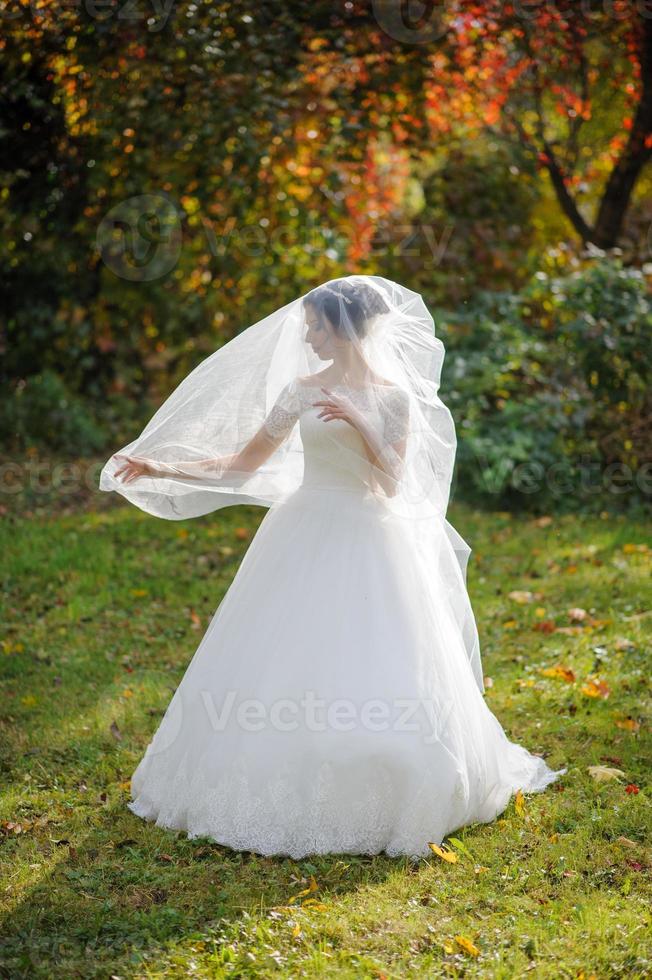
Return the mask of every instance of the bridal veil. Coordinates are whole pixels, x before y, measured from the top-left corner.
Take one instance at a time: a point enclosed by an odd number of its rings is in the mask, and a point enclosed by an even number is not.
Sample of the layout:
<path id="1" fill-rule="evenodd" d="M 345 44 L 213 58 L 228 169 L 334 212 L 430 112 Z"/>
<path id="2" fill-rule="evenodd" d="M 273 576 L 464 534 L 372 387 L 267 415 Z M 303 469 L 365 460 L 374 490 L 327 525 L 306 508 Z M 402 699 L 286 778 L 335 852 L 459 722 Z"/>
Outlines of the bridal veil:
<path id="1" fill-rule="evenodd" d="M 331 464 L 368 473 L 369 484 L 385 499 L 388 510 L 405 522 L 405 534 L 413 538 L 415 561 L 446 590 L 447 604 L 459 624 L 478 685 L 483 688 L 477 632 L 465 585 L 469 547 L 445 519 L 456 452 L 455 423 L 438 394 L 445 350 L 421 295 L 381 276 L 355 275 L 331 280 L 307 292 L 240 332 L 191 371 L 158 409 L 138 437 L 109 459 L 101 471 L 99 489 L 117 492 L 146 512 L 173 521 L 200 516 L 232 504 L 251 503 L 270 507 L 284 502 L 302 483 L 304 462 L 300 426 L 290 424 L 284 432 L 283 419 L 292 421 L 297 380 L 307 383 L 324 368 L 324 361 L 306 340 L 308 311 L 315 322 L 326 321 L 340 339 L 353 345 L 367 373 L 363 380 L 368 416 L 384 439 L 381 450 L 371 461 L 360 440 L 342 440 L 327 420 L 324 424 L 333 435 L 327 447 Z M 284 433 L 266 460 L 252 472 L 225 468 L 222 460 L 236 456 L 260 430 Z M 144 476 L 125 484 L 116 475 L 121 456 L 127 455 L 165 464 L 165 476 Z M 315 400 L 329 397 L 316 380 Z"/>

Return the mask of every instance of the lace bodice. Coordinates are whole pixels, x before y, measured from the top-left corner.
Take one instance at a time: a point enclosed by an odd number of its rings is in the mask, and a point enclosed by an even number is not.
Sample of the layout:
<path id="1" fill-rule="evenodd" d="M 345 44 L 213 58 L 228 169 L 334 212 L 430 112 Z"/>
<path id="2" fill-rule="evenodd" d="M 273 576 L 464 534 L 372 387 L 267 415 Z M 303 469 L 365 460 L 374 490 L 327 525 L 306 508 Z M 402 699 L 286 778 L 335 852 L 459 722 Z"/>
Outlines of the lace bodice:
<path id="1" fill-rule="evenodd" d="M 384 440 L 391 445 L 407 436 L 408 426 L 409 401 L 407 394 L 400 388 L 390 385 L 373 385 L 368 388 L 357 388 L 342 384 L 328 385 L 332 391 L 346 393 L 349 398 L 363 410 L 369 410 L 376 405 L 382 417 Z M 326 397 L 319 385 L 294 381 L 284 387 L 265 422 L 265 429 L 274 437 L 286 436 L 290 432 L 299 418 L 305 413 L 313 409 L 313 403 Z M 373 397 L 370 396 L 370 388 L 373 392 Z M 314 409 L 316 415 L 320 409 Z"/>
<path id="2" fill-rule="evenodd" d="M 288 437 L 298 420 L 300 424 L 300 434 L 304 455 L 304 487 L 367 489 L 370 483 L 371 471 L 362 436 L 349 422 L 335 419 L 326 422 L 318 417 L 323 408 L 313 403 L 325 400 L 326 396 L 319 385 L 294 381 L 283 389 L 265 421 L 265 429 L 273 438 Z M 409 425 L 409 400 L 407 394 L 397 387 L 388 385 L 373 385 L 368 388 L 355 388 L 345 384 L 328 385 L 334 393 L 344 393 L 365 414 L 388 447 L 398 443 L 407 436 Z"/>

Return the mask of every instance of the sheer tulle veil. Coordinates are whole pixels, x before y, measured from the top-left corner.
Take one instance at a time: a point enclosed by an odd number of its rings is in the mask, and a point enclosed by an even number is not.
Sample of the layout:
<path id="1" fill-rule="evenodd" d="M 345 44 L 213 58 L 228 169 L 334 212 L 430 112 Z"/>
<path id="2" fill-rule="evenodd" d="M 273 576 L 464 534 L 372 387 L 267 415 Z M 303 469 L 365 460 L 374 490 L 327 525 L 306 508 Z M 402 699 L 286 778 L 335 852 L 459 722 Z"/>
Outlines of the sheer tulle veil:
<path id="1" fill-rule="evenodd" d="M 139 436 L 108 460 L 100 473 L 100 490 L 118 492 L 141 509 L 160 518 L 179 520 L 200 516 L 232 504 L 253 503 L 269 507 L 283 503 L 302 483 L 304 463 L 300 426 L 296 426 L 255 471 L 227 470 L 219 461 L 236 456 L 260 430 L 272 411 L 283 412 L 297 384 L 307 384 L 324 369 L 324 361 L 306 340 L 306 311 L 328 321 L 341 341 L 353 345 L 358 366 L 362 365 L 369 416 L 381 433 L 389 411 L 402 421 L 394 429 L 398 442 L 385 441 L 373 462 L 357 440 L 339 438 L 336 425 L 328 442 L 329 461 L 345 469 L 364 470 L 391 513 L 405 522 L 405 534 L 413 538 L 415 561 L 447 593 L 447 606 L 459 624 L 479 688 L 484 690 L 477 632 L 466 589 L 466 569 L 470 548 L 446 519 L 456 448 L 455 428 L 450 412 L 438 396 L 445 350 L 421 294 L 380 276 L 355 275 L 334 279 L 312 289 L 242 331 L 191 371 L 154 414 Z M 126 484 L 115 475 L 125 455 L 165 463 L 165 476 L 144 476 Z M 325 397 L 317 378 L 315 397 Z"/>

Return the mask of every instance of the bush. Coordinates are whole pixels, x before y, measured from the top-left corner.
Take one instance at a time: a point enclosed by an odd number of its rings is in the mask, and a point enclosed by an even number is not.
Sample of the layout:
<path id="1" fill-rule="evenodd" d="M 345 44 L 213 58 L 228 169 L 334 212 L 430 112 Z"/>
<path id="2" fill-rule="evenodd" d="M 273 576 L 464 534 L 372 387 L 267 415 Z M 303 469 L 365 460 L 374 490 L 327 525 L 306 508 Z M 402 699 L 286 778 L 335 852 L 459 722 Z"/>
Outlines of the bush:
<path id="1" fill-rule="evenodd" d="M 107 441 L 107 435 L 102 425 L 97 422 L 80 397 L 70 393 L 59 375 L 48 369 L 19 382 L 10 388 L 0 404 L 0 440 L 11 452 L 36 447 L 69 454 L 84 455 L 103 449 Z"/>
<path id="2" fill-rule="evenodd" d="M 458 429 L 458 485 L 461 494 L 496 506 L 573 509 L 593 505 L 599 508 L 634 507 L 652 501 L 652 370 L 648 354 L 652 325 L 652 301 L 643 275 L 637 270 L 623 268 L 615 260 L 601 259 L 585 269 L 556 279 L 539 272 L 520 294 L 484 292 L 461 313 L 440 315 L 440 333 L 447 348 L 443 395 L 455 417 Z"/>

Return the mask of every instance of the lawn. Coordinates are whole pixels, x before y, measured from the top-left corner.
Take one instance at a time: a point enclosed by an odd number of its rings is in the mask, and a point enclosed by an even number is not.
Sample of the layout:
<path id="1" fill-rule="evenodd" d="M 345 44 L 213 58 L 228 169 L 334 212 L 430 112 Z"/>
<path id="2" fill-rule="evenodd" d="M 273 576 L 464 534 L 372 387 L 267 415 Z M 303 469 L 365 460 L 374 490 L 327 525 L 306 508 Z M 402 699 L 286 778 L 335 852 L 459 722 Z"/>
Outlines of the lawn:
<path id="1" fill-rule="evenodd" d="M 197 520 L 175 523 L 147 516 L 113 495 L 91 493 L 65 507 L 13 497 L 1 523 L 2 601 L 0 743 L 1 977 L 438 977 L 642 977 L 651 975 L 650 740 L 643 719 L 649 717 L 652 537 L 649 522 L 615 516 L 531 518 L 452 507 L 449 517 L 473 548 L 468 582 L 480 629 L 487 702 L 512 738 L 569 772 L 544 792 L 514 799 L 495 823 L 462 828 L 450 845 L 455 862 L 434 853 L 421 861 L 372 857 L 263 858 L 146 824 L 126 809 L 131 775 L 264 513 L 260 508 L 230 508 Z"/>

